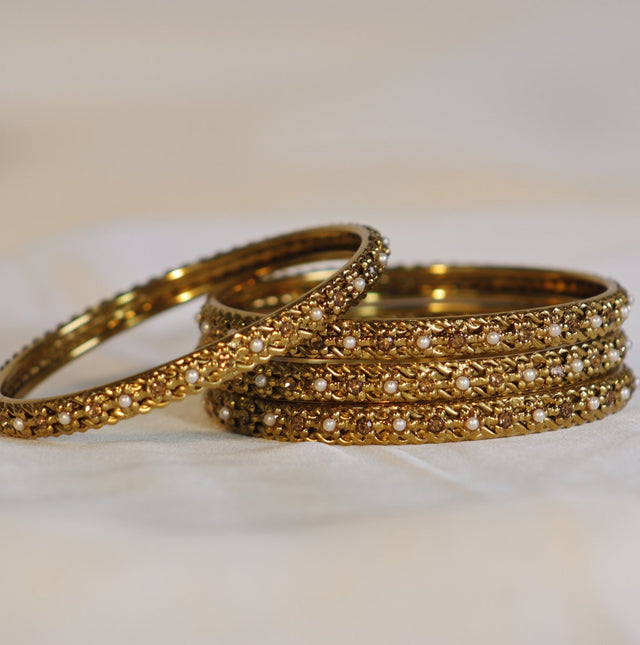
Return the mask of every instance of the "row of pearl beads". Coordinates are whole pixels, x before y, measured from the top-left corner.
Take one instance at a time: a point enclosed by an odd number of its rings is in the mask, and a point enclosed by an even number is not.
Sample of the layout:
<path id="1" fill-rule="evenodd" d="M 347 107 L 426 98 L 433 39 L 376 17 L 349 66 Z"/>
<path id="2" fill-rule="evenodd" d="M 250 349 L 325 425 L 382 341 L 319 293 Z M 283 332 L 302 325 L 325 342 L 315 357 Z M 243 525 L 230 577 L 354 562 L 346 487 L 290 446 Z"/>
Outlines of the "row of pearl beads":
<path id="1" fill-rule="evenodd" d="M 538 375 L 538 370 L 532 367 L 523 369 L 519 376 L 523 382 L 528 383 L 534 382 Z M 387 394 L 391 395 L 395 394 L 399 388 L 399 381 L 395 379 L 388 379 L 382 383 L 382 390 Z M 456 377 L 455 384 L 457 389 L 461 391 L 467 391 L 472 385 L 471 379 L 468 376 L 463 375 Z M 313 386 L 314 390 L 319 393 L 323 393 L 328 389 L 329 383 L 327 379 L 322 376 L 314 380 Z M 570 360 L 569 367 L 572 373 L 577 374 L 581 373 L 585 367 L 584 361 L 578 358 Z M 268 384 L 268 378 L 265 374 L 260 374 L 255 377 L 254 382 L 258 388 L 265 388 Z M 617 349 L 613 348 L 607 352 L 607 359 L 612 363 L 616 363 L 620 358 L 620 353 Z M 560 365 L 553 365 L 550 369 L 551 376 L 561 376 L 564 372 L 564 368 Z"/>
<path id="2" fill-rule="evenodd" d="M 338 421 L 333 417 L 325 417 L 322 421 L 322 429 L 327 432 L 331 433 L 336 431 Z M 531 413 L 531 418 L 533 422 L 539 424 L 544 422 L 547 418 L 547 412 L 542 408 L 536 408 Z M 464 425 L 467 430 L 472 431 L 478 430 L 480 426 L 480 420 L 476 415 L 465 418 Z M 407 427 L 407 420 L 401 417 L 397 417 L 392 420 L 391 425 L 392 429 L 396 432 L 404 432 Z M 588 411 L 597 411 L 601 406 L 600 398 L 596 396 L 586 398 L 585 407 Z M 263 424 L 268 427 L 273 427 L 277 424 L 278 416 L 276 413 L 268 412 L 263 415 Z M 222 407 L 219 412 L 219 416 L 222 421 L 226 421 L 230 418 L 231 412 L 228 407 Z M 630 397 L 631 393 L 629 388 L 625 386 L 620 391 L 621 400 L 627 401 Z"/>
<path id="3" fill-rule="evenodd" d="M 430 348 L 432 344 L 432 336 L 421 333 L 415 337 L 415 345 L 420 350 L 426 350 Z M 491 330 L 485 334 L 484 338 L 488 346 L 495 347 L 500 343 L 503 337 L 501 333 L 495 330 Z M 563 326 L 558 323 L 551 323 L 546 328 L 546 334 L 551 339 L 557 339 L 563 334 Z M 358 345 L 358 340 L 354 335 L 348 334 L 342 337 L 341 343 L 343 348 L 347 350 L 354 350 Z M 603 324 L 603 318 L 599 315 L 593 315 L 589 317 L 589 324 L 592 330 L 599 329 Z M 623 309 L 628 306 L 624 305 L 621 309 Z M 627 314 L 622 317 L 626 317 Z"/>

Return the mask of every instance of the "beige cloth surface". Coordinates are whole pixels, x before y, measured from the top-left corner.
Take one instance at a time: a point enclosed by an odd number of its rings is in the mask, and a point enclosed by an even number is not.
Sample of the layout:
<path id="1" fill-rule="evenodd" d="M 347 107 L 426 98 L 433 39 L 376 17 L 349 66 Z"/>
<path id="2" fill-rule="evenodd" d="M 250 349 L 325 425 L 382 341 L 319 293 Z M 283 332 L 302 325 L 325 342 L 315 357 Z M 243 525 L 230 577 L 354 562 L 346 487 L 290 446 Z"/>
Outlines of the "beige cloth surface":
<path id="1" fill-rule="evenodd" d="M 303 643 L 345 642 L 630 643 L 640 642 L 637 600 L 640 590 L 640 472 L 640 410 L 635 400 L 623 413 L 594 424 L 537 436 L 451 445 L 343 448 L 312 444 L 284 444 L 232 435 L 210 424 L 198 400 L 189 400 L 110 428 L 81 435 L 33 442 L 0 439 L 0 549 L 3 575 L 0 584 L 0 633 L 6 643 L 220 642 Z M 198 218 L 155 227 L 151 237 L 146 226 L 105 227 L 57 237 L 22 254 L 10 254 L 0 260 L 1 291 L 12 304 L 3 317 L 4 354 L 65 316 L 157 269 L 218 249 L 221 236 L 232 246 L 248 236 L 243 222 L 220 225 Z M 73 364 L 40 391 L 55 392 L 147 367 L 191 348 L 197 338 L 191 307 L 187 306 L 143 325 Z M 560 239 L 576 226 L 573 219 L 538 215 L 523 248 L 513 242 L 521 233 L 500 238 L 486 232 L 499 230 L 503 216 L 447 218 L 440 223 L 440 257 L 462 256 L 477 261 L 557 263 L 562 242 L 547 242 L 547 228 L 554 227 Z M 631 288 L 640 291 L 637 252 L 640 228 L 602 216 L 586 217 L 579 242 L 562 261 L 570 266 L 614 274 Z M 385 222 L 397 256 L 407 260 L 426 261 L 424 234 L 417 241 L 414 221 Z M 601 238 L 611 228 L 626 227 L 626 243 L 606 245 Z M 264 222 L 251 229 L 257 237 L 283 230 L 282 223 Z M 637 315 L 629 320 L 629 335 L 639 338 Z"/>
<path id="2" fill-rule="evenodd" d="M 612 275 L 640 295 L 640 86 L 637 82 L 639 3 L 485 0 L 472 1 L 204 2 L 35 0 L 0 5 L 0 281 L 1 291 L 0 352 L 3 356 L 87 305 L 190 259 L 294 227 L 349 220 L 372 223 L 392 238 L 394 262 L 443 260 L 564 266 Z M 596 424 L 532 437 L 441 446 L 347 448 L 278 444 L 226 434 L 210 424 L 195 399 L 99 432 L 32 443 L 0 438 L 0 640 L 1 644 L 77 643 L 385 643 L 639 644 L 640 414 L 637 400 L 619 415 Z M 134 330 L 66 369 L 48 388 L 61 391 L 158 363 L 191 348 L 197 336 L 188 306 Z M 627 324 L 631 338 L 640 339 L 638 313 Z"/>

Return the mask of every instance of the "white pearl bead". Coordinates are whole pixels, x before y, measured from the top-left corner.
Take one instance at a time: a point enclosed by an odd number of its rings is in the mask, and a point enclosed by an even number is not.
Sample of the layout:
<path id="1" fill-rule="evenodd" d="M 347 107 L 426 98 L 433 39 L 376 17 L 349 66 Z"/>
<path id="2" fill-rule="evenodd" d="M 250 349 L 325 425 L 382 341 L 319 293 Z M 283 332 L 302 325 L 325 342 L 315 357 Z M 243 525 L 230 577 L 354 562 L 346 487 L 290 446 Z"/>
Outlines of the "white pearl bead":
<path id="1" fill-rule="evenodd" d="M 570 365 L 571 369 L 574 373 L 578 373 L 582 372 L 584 368 L 584 364 L 582 360 L 578 359 L 573 359 L 575 360 L 572 360 Z"/>
<path id="2" fill-rule="evenodd" d="M 611 348 L 607 353 L 607 358 L 610 362 L 614 363 L 618 361 L 620 358 L 620 354 L 618 350 L 614 348 Z"/>
<path id="3" fill-rule="evenodd" d="M 323 317 L 323 311 L 318 307 L 314 307 L 310 310 L 309 315 L 312 321 L 320 321 Z"/>
<path id="4" fill-rule="evenodd" d="M 526 382 L 530 382 L 534 381 L 537 375 L 537 373 L 536 369 L 532 368 L 526 368 L 522 373 L 522 379 Z"/>
<path id="5" fill-rule="evenodd" d="M 392 423 L 392 426 L 395 432 L 402 432 L 406 429 L 407 425 L 407 423 L 405 419 L 399 418 L 395 418 Z"/>
<path id="6" fill-rule="evenodd" d="M 193 384 L 197 383 L 200 378 L 200 373 L 197 369 L 193 368 L 186 371 L 185 376 L 186 383 Z"/>
<path id="7" fill-rule="evenodd" d="M 367 285 L 367 283 L 365 279 L 361 277 L 358 277 L 354 279 L 352 283 L 355 290 L 361 292 L 365 290 Z"/>
<path id="8" fill-rule="evenodd" d="M 61 411 L 58 416 L 58 420 L 61 425 L 67 425 L 71 424 L 72 419 L 70 414 L 65 411 Z"/>
<path id="9" fill-rule="evenodd" d="M 459 376 L 456 380 L 456 387 L 461 390 L 464 391 L 468 390 L 470 386 L 470 380 L 468 377 L 464 376 Z"/>
<path id="10" fill-rule="evenodd" d="M 534 410 L 532 414 L 532 417 L 535 423 L 543 423 L 546 418 L 546 413 L 543 409 L 539 408 L 535 410 Z"/>
<path id="11" fill-rule="evenodd" d="M 431 337 L 427 335 L 420 335 L 416 340 L 416 344 L 419 349 L 424 350 L 429 348 L 431 344 Z"/>
<path id="12" fill-rule="evenodd" d="M 473 416 L 475 417 L 470 417 L 466 420 L 465 425 L 468 430 L 473 431 L 477 430 L 479 427 L 480 423 L 477 417 Z"/>
<path id="13" fill-rule="evenodd" d="M 259 374 L 255 377 L 254 381 L 255 385 L 259 388 L 264 388 L 267 384 L 268 380 L 266 376 L 263 374 Z"/>
<path id="14" fill-rule="evenodd" d="M 252 352 L 256 353 L 260 353 L 264 348 L 264 342 L 259 338 L 255 338 L 250 341 L 249 347 Z"/>
<path id="15" fill-rule="evenodd" d="M 206 320 L 203 320 L 200 325 L 200 329 L 202 333 L 202 334 L 206 335 L 210 333 L 212 328 L 210 322 Z"/>
<path id="16" fill-rule="evenodd" d="M 553 324 L 548 325 L 547 330 L 548 335 L 552 338 L 555 338 L 560 336 L 562 332 L 562 327 L 561 325 L 556 323 L 551 323 Z"/>
<path id="17" fill-rule="evenodd" d="M 355 348 L 357 344 L 357 339 L 353 336 L 347 336 L 343 338 L 342 344 L 345 349 L 351 350 Z"/>
<path id="18" fill-rule="evenodd" d="M 595 397 L 589 397 L 587 400 L 587 406 L 589 410 L 593 411 L 597 410 L 600 406 L 600 402 L 599 398 L 594 396 Z"/>
<path id="19" fill-rule="evenodd" d="M 382 238 L 382 242 L 383 246 L 387 247 L 387 249 L 390 245 L 390 241 L 389 237 L 386 237 L 386 236 Z"/>
<path id="20" fill-rule="evenodd" d="M 500 341 L 501 337 L 500 333 L 496 331 L 491 331 L 486 334 L 486 341 L 489 345 L 493 346 L 497 345 Z"/>
<path id="21" fill-rule="evenodd" d="M 381 265 L 386 266 L 388 262 L 389 258 L 388 254 L 384 253 L 380 253 L 378 256 L 378 260 Z"/>
<path id="22" fill-rule="evenodd" d="M 263 418 L 263 422 L 265 426 L 269 427 L 273 427 L 276 423 L 277 419 L 277 415 L 273 413 L 266 413 Z"/>
<path id="23" fill-rule="evenodd" d="M 315 380 L 313 385 L 314 389 L 318 392 L 323 392 L 327 390 L 328 384 L 327 380 L 321 377 Z"/>
<path id="24" fill-rule="evenodd" d="M 323 420 L 322 424 L 323 430 L 327 431 L 328 432 L 333 432 L 335 431 L 337 426 L 337 420 L 329 417 Z"/>
<path id="25" fill-rule="evenodd" d="M 220 409 L 218 413 L 219 419 L 222 421 L 226 421 L 230 418 L 231 412 L 229 408 L 225 406 L 221 408 Z"/>
<path id="26" fill-rule="evenodd" d="M 391 379 L 384 382 L 383 387 L 384 391 L 388 394 L 393 394 L 397 392 L 398 388 L 398 381 L 396 380 Z"/>
<path id="27" fill-rule="evenodd" d="M 603 320 L 601 316 L 597 315 L 592 315 L 589 319 L 590 326 L 594 329 L 600 328 L 603 324 Z"/>
<path id="28" fill-rule="evenodd" d="M 620 390 L 621 398 L 626 401 L 630 398 L 631 394 L 631 392 L 629 388 L 625 386 Z"/>
<path id="29" fill-rule="evenodd" d="M 122 408 L 128 408 L 132 405 L 133 401 L 131 396 L 127 394 L 121 394 L 118 398 L 118 405 Z"/>
<path id="30" fill-rule="evenodd" d="M 18 432 L 22 432 L 25 428 L 25 424 L 23 420 L 19 418 L 14 418 L 12 424 L 14 429 Z"/>
<path id="31" fill-rule="evenodd" d="M 620 311 L 622 318 L 626 318 L 629 316 L 630 312 L 630 306 L 629 306 L 625 304 L 621 306 Z"/>

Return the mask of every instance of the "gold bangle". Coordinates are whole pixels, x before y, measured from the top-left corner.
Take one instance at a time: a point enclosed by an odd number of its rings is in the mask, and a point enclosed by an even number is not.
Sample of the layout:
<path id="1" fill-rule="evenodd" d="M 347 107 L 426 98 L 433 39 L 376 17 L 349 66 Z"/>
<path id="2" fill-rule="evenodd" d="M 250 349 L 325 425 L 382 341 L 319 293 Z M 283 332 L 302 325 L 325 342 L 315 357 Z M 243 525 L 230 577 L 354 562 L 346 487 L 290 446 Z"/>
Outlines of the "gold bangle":
<path id="1" fill-rule="evenodd" d="M 613 281 L 582 274 L 546 270 L 435 265 L 431 267 L 391 268 L 361 304 L 311 340 L 256 371 L 206 394 L 206 409 L 237 432 L 284 440 L 316 440 L 342 444 L 442 442 L 540 432 L 594 420 L 622 408 L 636 387 L 632 372 L 622 364 L 628 343 L 620 328 L 630 309 L 627 292 Z M 325 274 L 321 270 L 302 275 L 266 276 L 212 291 L 201 313 L 202 340 L 248 321 L 291 299 Z"/>
<path id="2" fill-rule="evenodd" d="M 516 355 L 480 357 L 476 359 L 416 361 L 404 362 L 305 361 L 285 358 L 279 358 L 235 380 L 233 384 L 234 392 L 276 401 L 308 401 L 346 403 L 388 403 L 460 400 L 522 394 L 571 384 L 575 386 L 607 375 L 621 366 L 627 349 L 626 337 L 620 330 L 604 338 L 568 347 L 556 348 Z"/>
<path id="3" fill-rule="evenodd" d="M 564 387 L 530 394 L 465 401 L 457 400 L 439 403 L 383 404 L 335 404 L 278 402 L 236 393 L 231 382 L 227 389 L 208 390 L 205 396 L 205 407 L 210 416 L 220 420 L 233 431 L 252 436 L 285 441 L 318 441 L 339 445 L 436 443 L 523 435 L 559 429 L 600 419 L 623 408 L 636 387 L 633 373 L 625 366 L 601 379 L 580 385 L 568 384 Z"/>
<path id="4" fill-rule="evenodd" d="M 287 355 L 292 357 L 315 359 L 399 360 L 503 354 L 556 347 L 597 339 L 620 328 L 630 309 L 628 293 L 615 281 L 585 274 L 551 270 L 498 267 L 449 266 L 438 264 L 425 267 L 393 267 L 386 270 L 376 289 L 369 293 L 361 305 L 305 343 L 300 344 Z M 322 278 L 327 272 L 320 271 L 277 280 L 264 278 L 212 291 L 202 310 L 203 330 L 237 328 L 247 324 L 263 313 L 296 297 L 300 290 Z M 460 313 L 463 307 L 471 313 Z"/>
<path id="5" fill-rule="evenodd" d="M 21 437 L 52 436 L 101 427 L 200 392 L 207 386 L 215 386 L 276 356 L 292 350 L 295 345 L 317 333 L 360 298 L 377 279 L 389 251 L 377 232 L 367 227 L 355 225 L 312 229 L 260 242 L 170 271 L 163 276 L 99 304 L 39 339 L 9 360 L 0 371 L 0 433 Z M 344 267 L 300 297 L 242 328 L 191 353 L 157 367 L 112 383 L 60 396 L 34 399 L 20 398 L 65 364 L 106 340 L 152 316 L 207 292 L 213 283 L 226 284 L 249 275 L 320 259 L 350 257 Z"/>

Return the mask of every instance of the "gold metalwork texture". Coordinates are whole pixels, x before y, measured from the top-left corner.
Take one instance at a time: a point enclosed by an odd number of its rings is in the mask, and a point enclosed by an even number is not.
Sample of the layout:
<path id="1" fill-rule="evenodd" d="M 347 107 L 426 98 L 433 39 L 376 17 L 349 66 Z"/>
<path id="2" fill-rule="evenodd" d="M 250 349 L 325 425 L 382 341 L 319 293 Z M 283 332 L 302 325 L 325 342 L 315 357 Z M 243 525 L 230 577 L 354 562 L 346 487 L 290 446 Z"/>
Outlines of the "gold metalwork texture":
<path id="1" fill-rule="evenodd" d="M 540 432 L 596 420 L 623 407 L 635 388 L 633 374 L 623 363 L 628 341 L 620 328 L 629 311 L 628 293 L 615 282 L 584 274 L 526 269 L 434 265 L 430 267 L 391 267 L 359 306 L 328 326 L 326 330 L 251 374 L 246 374 L 205 395 L 207 411 L 236 432 L 289 441 L 314 440 L 340 444 L 399 444 L 466 440 Z M 294 298 L 325 274 L 320 270 L 304 274 L 261 277 L 212 291 L 201 313 L 201 329 L 205 342 Z"/>
<path id="2" fill-rule="evenodd" d="M 425 267 L 399 267 L 387 268 L 376 290 L 372 291 L 361 305 L 327 327 L 324 332 L 295 347 L 288 356 L 305 359 L 342 360 L 347 359 L 388 361 L 510 353 L 564 346 L 600 338 L 620 328 L 629 310 L 628 293 L 616 282 L 594 276 L 569 272 L 508 268 L 434 265 Z M 213 334 L 246 325 L 264 312 L 295 297 L 305 285 L 314 284 L 325 272 L 313 272 L 280 280 L 256 280 L 230 288 L 214 289 L 202 310 L 202 322 Z M 491 333 L 499 335 L 498 343 L 490 344 L 487 339 Z M 353 348 L 345 347 L 345 338 L 356 339 Z M 560 333 L 553 337 L 548 330 L 556 324 Z M 419 345 L 421 338 L 429 338 L 429 347 Z M 460 309 L 472 312 L 463 316 Z"/>
<path id="3" fill-rule="evenodd" d="M 303 361 L 284 358 L 278 358 L 233 382 L 233 391 L 276 401 L 311 401 L 359 403 L 436 401 L 440 400 L 471 399 L 493 396 L 515 395 L 569 384 L 578 385 L 603 376 L 619 368 L 626 353 L 626 336 L 619 330 L 604 338 L 572 346 L 514 355 L 482 357 L 474 359 L 403 362 Z M 460 376 L 469 378 L 469 386 L 463 390 L 456 384 Z M 522 377 L 529 368 L 535 370 L 535 378 L 529 382 Z M 320 392 L 314 386 L 319 378 L 326 382 L 326 387 Z M 384 390 L 390 384 L 392 392 Z"/>
<path id="4" fill-rule="evenodd" d="M 375 283 L 386 260 L 388 249 L 377 232 L 367 227 L 355 225 L 312 229 L 260 242 L 170 271 L 163 276 L 99 304 L 37 340 L 10 359 L 0 371 L 0 430 L 3 434 L 28 438 L 72 433 L 111 424 L 217 385 L 277 356 L 291 351 L 295 345 L 319 333 L 340 314 L 361 298 L 366 290 Z M 284 267 L 327 258 L 349 259 L 344 266 L 305 294 L 273 312 L 253 321 L 242 329 L 206 345 L 191 353 L 147 371 L 98 387 L 65 395 L 34 399 L 20 398 L 63 365 L 104 341 L 152 316 L 207 292 L 212 284 L 226 285 L 256 273 L 264 273 Z"/>
<path id="5" fill-rule="evenodd" d="M 623 408 L 636 386 L 633 373 L 625 366 L 603 378 L 579 385 L 570 383 L 563 387 L 535 393 L 504 397 L 494 397 L 473 401 L 455 400 L 439 403 L 337 404 L 279 402 L 244 395 L 233 390 L 233 382 L 226 389 L 208 390 L 205 396 L 205 408 L 210 415 L 221 420 L 230 429 L 241 434 L 285 441 L 316 441 L 340 445 L 436 443 L 523 435 L 559 429 L 600 419 Z"/>

